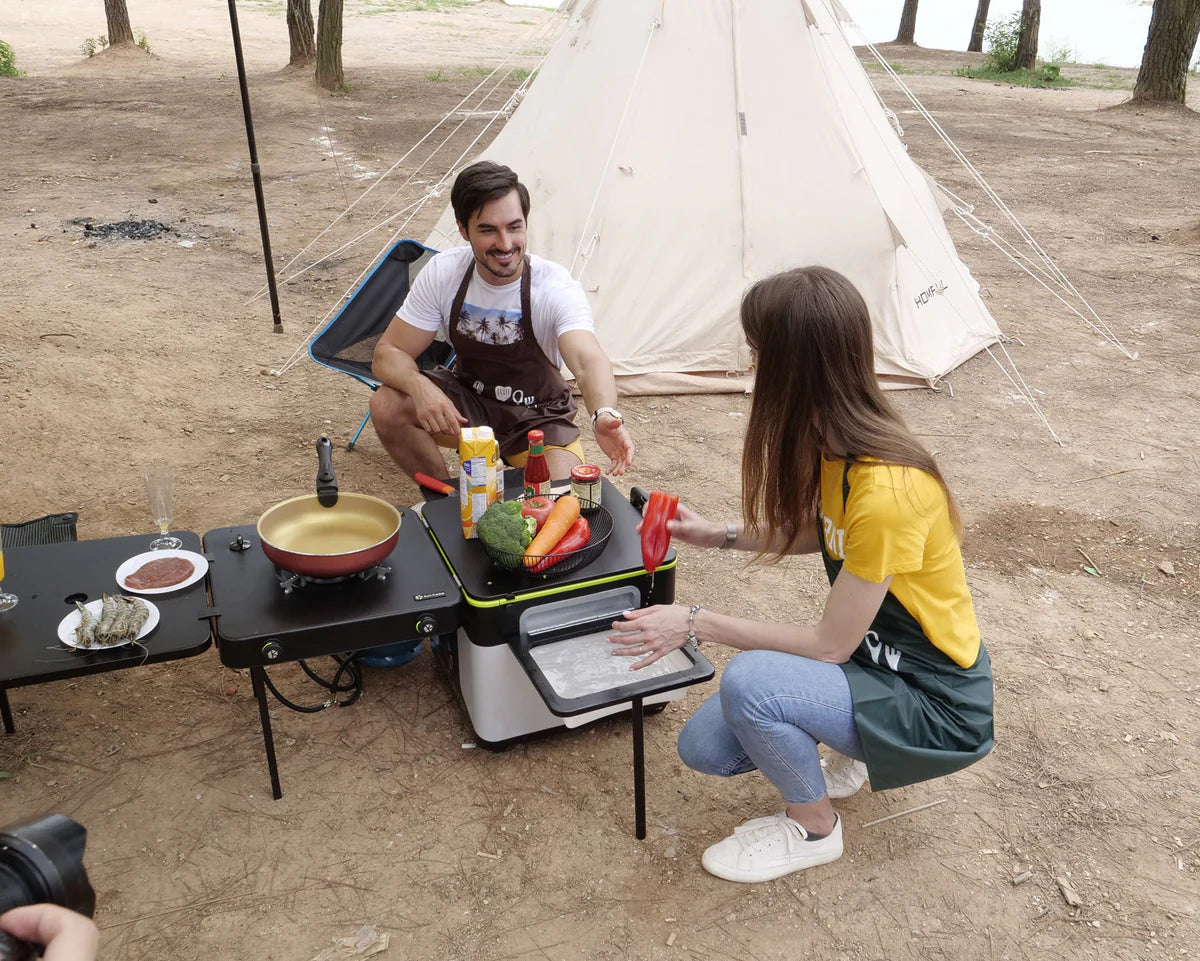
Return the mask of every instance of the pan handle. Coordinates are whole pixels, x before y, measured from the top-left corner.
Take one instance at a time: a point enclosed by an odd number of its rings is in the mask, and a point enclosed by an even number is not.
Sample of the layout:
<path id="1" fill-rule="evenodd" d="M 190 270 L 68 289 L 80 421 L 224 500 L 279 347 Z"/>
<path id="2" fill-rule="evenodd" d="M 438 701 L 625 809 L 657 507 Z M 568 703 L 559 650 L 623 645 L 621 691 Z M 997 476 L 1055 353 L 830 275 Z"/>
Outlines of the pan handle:
<path id="1" fill-rule="evenodd" d="M 316 448 L 318 456 L 318 473 L 316 479 L 316 490 L 318 501 L 323 507 L 332 507 L 337 503 L 338 495 L 337 477 L 332 465 L 332 446 L 329 437 L 322 435 L 316 443 Z"/>

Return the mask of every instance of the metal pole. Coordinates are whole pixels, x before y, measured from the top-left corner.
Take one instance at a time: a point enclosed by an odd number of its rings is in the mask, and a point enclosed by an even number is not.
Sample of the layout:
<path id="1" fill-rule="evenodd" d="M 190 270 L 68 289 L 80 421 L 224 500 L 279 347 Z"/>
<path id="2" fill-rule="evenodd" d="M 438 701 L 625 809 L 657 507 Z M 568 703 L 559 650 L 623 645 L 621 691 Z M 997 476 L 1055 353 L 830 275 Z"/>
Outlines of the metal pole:
<path id="1" fill-rule="evenodd" d="M 245 69 L 236 10 L 235 0 L 228 0 L 230 19 L 242 102 L 263 248 L 275 333 L 283 332 L 271 250 L 260 166 L 258 162 Z"/>

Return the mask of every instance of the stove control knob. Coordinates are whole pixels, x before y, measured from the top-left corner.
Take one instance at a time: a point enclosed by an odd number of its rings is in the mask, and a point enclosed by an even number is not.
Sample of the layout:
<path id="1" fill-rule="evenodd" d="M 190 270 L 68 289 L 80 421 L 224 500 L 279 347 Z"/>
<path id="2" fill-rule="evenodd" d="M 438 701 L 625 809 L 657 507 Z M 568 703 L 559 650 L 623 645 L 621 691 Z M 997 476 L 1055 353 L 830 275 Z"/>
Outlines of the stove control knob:
<path id="1" fill-rule="evenodd" d="M 422 635 L 429 636 L 434 634 L 437 628 L 437 623 L 435 618 L 431 615 L 424 615 L 417 623 L 417 629 Z"/>
<path id="2" fill-rule="evenodd" d="M 261 650 L 261 654 L 264 659 L 269 662 L 279 661 L 283 654 L 283 649 L 279 642 L 272 640 L 262 646 Z"/>

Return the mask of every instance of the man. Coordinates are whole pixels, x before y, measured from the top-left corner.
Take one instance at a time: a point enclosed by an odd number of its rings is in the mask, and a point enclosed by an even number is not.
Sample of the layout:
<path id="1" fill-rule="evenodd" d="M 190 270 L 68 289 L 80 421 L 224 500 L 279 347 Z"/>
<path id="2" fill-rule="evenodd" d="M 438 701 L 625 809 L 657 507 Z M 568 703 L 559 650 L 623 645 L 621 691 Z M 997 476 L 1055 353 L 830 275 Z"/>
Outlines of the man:
<path id="1" fill-rule="evenodd" d="M 373 371 L 381 386 L 372 394 L 371 413 L 377 434 L 392 458 L 410 476 L 420 471 L 438 477 L 446 475 L 440 447 L 457 447 L 460 427 L 486 425 L 494 429 L 502 457 L 513 466 L 524 466 L 529 429 L 543 430 L 551 476 L 561 479 L 585 459 L 574 417 L 577 405 L 560 371 L 563 363 L 573 372 L 591 417 L 595 440 L 610 462 L 606 472 L 621 475 L 633 462 L 634 444 L 616 407 L 617 393 L 611 364 L 596 338 L 590 307 L 580 284 L 560 265 L 526 253 L 526 219 L 530 208 L 528 191 L 509 167 L 482 161 L 460 171 L 450 197 L 459 232 L 469 245 L 440 252 L 419 273 L 407 298 L 374 349 Z M 456 352 L 455 369 L 421 372 L 415 361 L 441 330 Z"/>

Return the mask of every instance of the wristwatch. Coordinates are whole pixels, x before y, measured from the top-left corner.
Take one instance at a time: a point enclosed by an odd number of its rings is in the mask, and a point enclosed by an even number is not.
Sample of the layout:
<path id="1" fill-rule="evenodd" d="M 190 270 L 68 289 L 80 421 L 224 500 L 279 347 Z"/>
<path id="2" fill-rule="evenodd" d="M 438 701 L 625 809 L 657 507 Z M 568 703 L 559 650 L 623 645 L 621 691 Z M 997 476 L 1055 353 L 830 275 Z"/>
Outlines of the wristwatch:
<path id="1" fill-rule="evenodd" d="M 602 406 L 593 411 L 591 418 L 592 427 L 595 428 L 598 417 L 602 414 L 607 414 L 616 419 L 619 423 L 623 424 L 623 416 L 619 411 L 614 408 L 606 406 Z"/>

